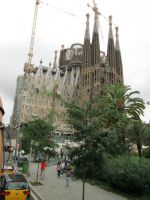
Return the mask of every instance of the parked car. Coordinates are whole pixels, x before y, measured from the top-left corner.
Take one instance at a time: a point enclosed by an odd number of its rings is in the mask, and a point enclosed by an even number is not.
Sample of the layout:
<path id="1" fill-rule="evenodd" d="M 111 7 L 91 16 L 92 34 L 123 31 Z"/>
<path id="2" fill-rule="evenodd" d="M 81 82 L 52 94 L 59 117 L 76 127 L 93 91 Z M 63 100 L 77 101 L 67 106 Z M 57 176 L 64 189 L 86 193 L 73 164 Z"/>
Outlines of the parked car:
<path id="1" fill-rule="evenodd" d="M 18 159 L 18 160 L 23 161 L 27 161 L 28 157 L 25 153 L 24 150 L 22 150 L 19 152 Z"/>
<path id="2" fill-rule="evenodd" d="M 5 174 L 0 177 L 0 200 L 30 200 L 30 190 L 29 185 L 26 179 L 22 174 L 18 173 L 13 173 L 15 174 Z"/>
<path id="3" fill-rule="evenodd" d="M 14 167 L 11 165 L 6 165 L 3 167 L 4 168 L 0 170 L 0 176 L 4 175 L 5 174 L 14 174 L 15 172 Z"/>

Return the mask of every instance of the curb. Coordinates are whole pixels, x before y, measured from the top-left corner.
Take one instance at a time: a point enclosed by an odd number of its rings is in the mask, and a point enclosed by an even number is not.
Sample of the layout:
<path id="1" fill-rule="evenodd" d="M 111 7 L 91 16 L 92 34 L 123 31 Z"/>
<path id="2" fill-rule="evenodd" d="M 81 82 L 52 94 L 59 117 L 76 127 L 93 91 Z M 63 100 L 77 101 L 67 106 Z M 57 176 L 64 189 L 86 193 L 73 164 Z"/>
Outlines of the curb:
<path id="1" fill-rule="evenodd" d="M 36 199 L 34 200 L 44 200 L 44 198 L 37 192 L 35 188 L 33 188 L 33 186 L 29 183 L 28 182 L 31 192 L 34 194 L 32 195 L 36 197 Z"/>
<path id="2" fill-rule="evenodd" d="M 32 195 L 34 199 L 37 200 L 45 200 L 36 190 L 31 184 L 30 185 L 29 179 L 26 174 L 23 174 L 26 178 L 28 182 L 30 188 L 31 194 L 32 192 L 31 197 Z"/>

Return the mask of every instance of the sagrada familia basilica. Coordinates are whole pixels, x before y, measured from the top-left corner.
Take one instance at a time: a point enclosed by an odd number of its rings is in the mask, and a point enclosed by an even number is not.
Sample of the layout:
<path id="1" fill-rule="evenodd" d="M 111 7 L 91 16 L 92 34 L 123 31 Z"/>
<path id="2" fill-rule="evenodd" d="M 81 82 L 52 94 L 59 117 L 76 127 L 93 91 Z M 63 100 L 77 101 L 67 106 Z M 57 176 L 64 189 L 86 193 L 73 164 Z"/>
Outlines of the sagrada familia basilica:
<path id="1" fill-rule="evenodd" d="M 90 38 L 90 27 L 89 23 L 90 15 L 86 13 L 86 21 L 85 32 L 82 44 L 78 43 L 73 44 L 68 48 L 64 48 L 63 44 L 59 54 L 59 60 L 57 57 L 58 52 L 56 50 L 53 64 L 48 66 L 43 66 L 42 61 L 40 63 L 38 67 L 31 64 L 25 63 L 24 68 L 24 74 L 19 76 L 17 80 L 16 92 L 14 100 L 14 106 L 11 118 L 11 122 L 15 127 L 19 124 L 28 122 L 32 120 L 33 116 L 46 117 L 52 108 L 54 109 L 56 114 L 54 122 L 58 131 L 62 133 L 69 132 L 69 129 L 63 120 L 64 110 L 63 106 L 57 97 L 58 95 L 69 102 L 83 106 L 83 102 L 91 98 L 91 96 L 95 95 L 101 92 L 102 88 L 106 85 L 116 83 L 123 83 L 123 70 L 121 54 L 119 42 L 119 31 L 118 27 L 115 27 L 115 35 L 113 32 L 112 16 L 109 16 L 109 28 L 107 48 L 107 52 L 102 52 L 99 37 L 99 30 L 98 19 L 100 14 L 96 5 L 96 3 L 93 8 L 94 14 L 94 22 L 92 36 L 92 41 Z"/>

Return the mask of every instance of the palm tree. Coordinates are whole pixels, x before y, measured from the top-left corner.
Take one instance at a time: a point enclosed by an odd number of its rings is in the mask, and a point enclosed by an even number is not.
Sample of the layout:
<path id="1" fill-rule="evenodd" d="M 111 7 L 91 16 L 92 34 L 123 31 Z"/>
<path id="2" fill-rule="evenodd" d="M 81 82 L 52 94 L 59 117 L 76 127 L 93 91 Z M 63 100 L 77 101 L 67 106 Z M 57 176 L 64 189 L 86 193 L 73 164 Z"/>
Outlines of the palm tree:
<path id="1" fill-rule="evenodd" d="M 146 125 L 140 120 L 133 120 L 131 125 L 128 127 L 129 137 L 130 141 L 134 143 L 136 143 L 137 148 L 139 157 L 141 158 L 142 154 L 142 143 L 144 136 L 146 132 Z"/>
<path id="2" fill-rule="evenodd" d="M 100 96 L 96 98 L 97 108 L 99 116 L 99 124 L 101 124 L 106 132 L 107 132 L 110 138 L 112 146 L 115 147 L 119 146 L 119 149 L 122 149 L 123 146 L 125 150 L 128 149 L 127 137 L 128 137 L 127 133 L 127 129 L 132 119 L 133 120 L 140 120 L 140 115 L 144 115 L 144 111 L 143 113 L 145 107 L 144 102 L 141 98 L 136 96 L 139 94 L 139 91 L 131 91 L 131 90 L 130 86 L 128 86 L 120 84 L 115 84 L 117 85 L 111 85 L 106 88 Z M 112 137 L 116 139 L 112 141 Z"/>
<path id="3" fill-rule="evenodd" d="M 131 91 L 131 87 L 129 86 L 124 85 L 120 84 L 116 84 L 118 85 L 111 85 L 108 89 L 108 93 L 109 97 L 116 106 L 117 110 L 126 114 L 130 117 L 134 119 L 139 120 L 140 119 L 140 115 L 143 115 L 145 107 L 144 102 L 140 97 L 136 97 L 136 96 L 141 93 L 138 91 Z"/>

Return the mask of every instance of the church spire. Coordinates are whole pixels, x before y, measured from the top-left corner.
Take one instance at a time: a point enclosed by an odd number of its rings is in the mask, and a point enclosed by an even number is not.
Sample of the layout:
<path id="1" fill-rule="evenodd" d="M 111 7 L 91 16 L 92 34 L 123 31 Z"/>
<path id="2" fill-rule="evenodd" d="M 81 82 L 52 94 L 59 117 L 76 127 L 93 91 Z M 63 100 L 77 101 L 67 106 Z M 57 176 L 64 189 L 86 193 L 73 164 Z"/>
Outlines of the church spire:
<path id="1" fill-rule="evenodd" d="M 116 37 L 115 50 L 120 51 L 119 37 L 118 30 L 119 32 L 119 28 L 117 27 L 115 27 L 116 33 Z"/>
<path id="2" fill-rule="evenodd" d="M 62 66 L 63 60 L 63 56 L 64 48 L 64 44 L 62 44 L 61 47 L 59 58 L 59 66 Z"/>
<path id="3" fill-rule="evenodd" d="M 109 31 L 108 38 L 107 53 L 107 59 L 109 66 L 110 69 L 114 69 L 115 67 L 115 53 L 114 44 L 114 40 L 112 28 L 112 16 L 109 16 Z"/>
<path id="4" fill-rule="evenodd" d="M 119 33 L 118 35 L 119 28 L 117 27 L 115 28 L 116 32 L 116 37 L 115 50 L 115 54 L 116 66 L 116 70 L 117 74 L 121 76 L 120 78 L 122 79 L 121 81 L 123 81 L 123 73 L 122 59 L 121 54 L 119 40 Z"/>
<path id="5" fill-rule="evenodd" d="M 89 20 L 90 16 L 88 12 L 86 15 L 87 18 L 86 27 L 84 40 L 83 53 L 83 66 L 86 67 L 91 65 L 91 53 L 90 38 L 89 24 Z"/>
<path id="6" fill-rule="evenodd" d="M 109 34 L 108 38 L 111 39 L 113 39 L 113 35 L 112 26 L 112 16 L 110 14 L 109 19 Z"/>
<path id="7" fill-rule="evenodd" d="M 90 35 L 89 24 L 89 20 L 90 16 L 88 12 L 86 15 L 87 19 L 86 24 L 86 26 L 85 34 L 84 41 L 87 40 L 91 41 L 90 40 Z"/>
<path id="8" fill-rule="evenodd" d="M 93 10 L 95 14 L 94 22 L 93 33 L 92 39 L 91 52 L 91 59 L 92 65 L 94 65 L 100 63 L 100 50 L 99 35 L 99 17 L 100 13 L 98 9 L 97 4 L 96 5 L 95 1 L 93 1 L 94 5 L 94 7 L 92 7 Z"/>
<path id="9" fill-rule="evenodd" d="M 35 77 L 35 88 L 38 93 L 41 88 L 43 81 L 43 76 L 44 78 L 43 71 L 42 58 L 40 61 L 40 65 L 38 67 Z"/>
<path id="10" fill-rule="evenodd" d="M 58 54 L 57 50 L 54 52 L 55 54 L 53 66 L 53 69 L 57 69 L 57 52 Z"/>
<path id="11" fill-rule="evenodd" d="M 48 72 L 47 70 L 46 79 L 46 89 L 49 93 L 51 89 L 52 73 L 51 62 L 50 64 L 49 62 Z"/>

